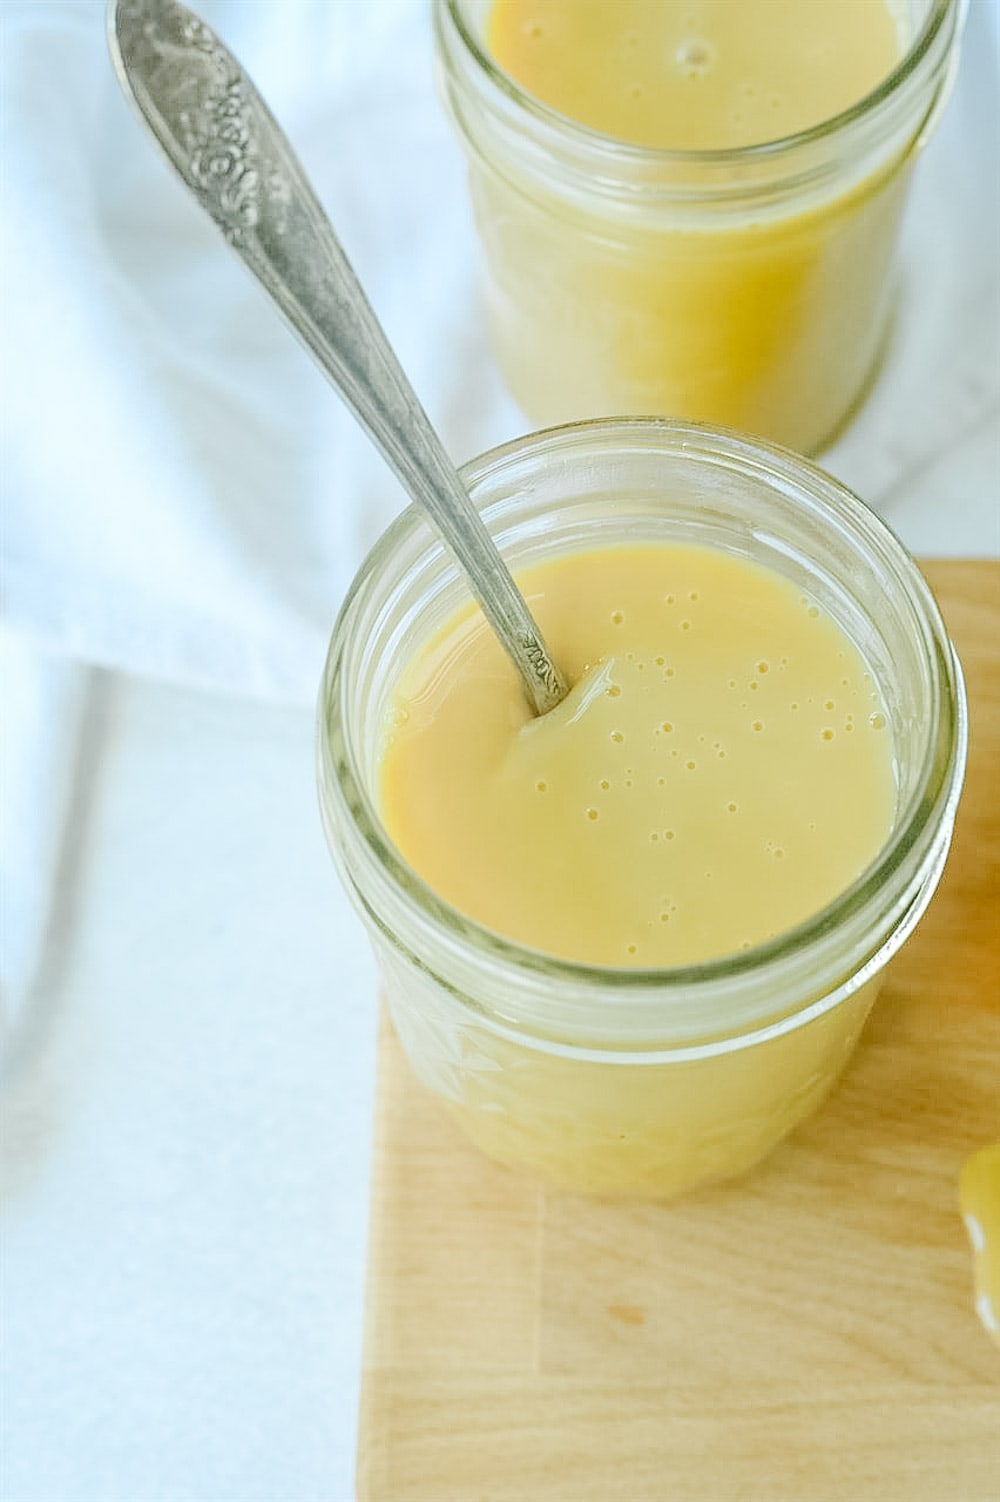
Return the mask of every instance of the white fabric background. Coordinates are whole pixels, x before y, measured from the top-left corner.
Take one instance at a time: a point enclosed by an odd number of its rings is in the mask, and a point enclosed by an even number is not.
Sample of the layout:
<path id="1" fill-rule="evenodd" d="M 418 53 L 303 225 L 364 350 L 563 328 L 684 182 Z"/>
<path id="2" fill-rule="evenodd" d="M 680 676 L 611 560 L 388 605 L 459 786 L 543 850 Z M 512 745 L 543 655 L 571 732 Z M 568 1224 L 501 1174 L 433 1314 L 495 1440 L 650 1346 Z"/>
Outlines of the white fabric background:
<path id="1" fill-rule="evenodd" d="M 4 584 L 9 620 L 88 660 L 237 691 L 305 702 L 312 697 L 332 613 L 359 559 L 401 503 L 400 495 L 334 395 L 158 154 L 109 74 L 100 5 L 7 2 L 5 283 L 18 291 L 9 300 L 7 477 L 11 502 Z M 463 458 L 524 424 L 504 402 L 481 348 L 461 165 L 432 91 L 426 10 L 418 3 L 240 4 L 203 6 L 203 12 L 237 49 L 290 134 L 414 382 L 456 456 Z"/>
<path id="2" fill-rule="evenodd" d="M 372 975 L 354 923 L 333 894 L 312 805 L 308 722 L 327 637 L 346 582 L 403 497 L 350 418 L 165 164 L 119 93 L 106 56 L 102 0 L 0 0 L 0 482 L 4 515 L 0 564 L 0 1054 L 71 990 L 78 1021 L 55 1029 L 55 1058 L 75 1058 L 72 1099 L 52 1148 L 32 1115 L 14 1112 L 4 1251 L 0 1490 L 4 1502 L 137 1502 L 160 1498 L 346 1502 L 350 1489 L 365 1201 Z M 428 16 L 421 0 L 205 0 L 199 9 L 245 62 L 290 135 L 427 409 L 459 462 L 526 427 L 501 385 L 485 343 L 462 161 L 434 94 Z M 823 462 L 879 509 L 918 554 L 1000 553 L 1000 150 L 997 93 L 998 0 L 972 0 L 961 76 L 945 118 L 919 169 L 903 239 L 900 314 L 892 350 L 871 400 Z M 218 1134 L 272 1079 L 284 1080 L 245 1159 Z M 129 1333 L 140 1316 L 158 1331 L 159 1366 L 145 1367 Z M 179 1195 L 189 1219 L 165 1252 L 156 1227 Z M 282 1321 L 250 1308 L 282 1267 Z M 300 1005 L 289 1033 L 273 1014 L 276 987 Z M 194 1243 L 208 1250 L 186 1283 L 174 1269 Z M 318 1333 L 340 1317 L 346 1332 L 333 1358 Z M 323 979 L 336 970 L 345 1009 L 330 1011 Z M 208 1143 L 201 1179 L 183 1153 Z M 80 1186 L 105 1185 L 81 1207 Z M 260 1195 L 281 1213 L 260 1220 Z M 218 1003 L 236 990 L 243 1013 Z"/>

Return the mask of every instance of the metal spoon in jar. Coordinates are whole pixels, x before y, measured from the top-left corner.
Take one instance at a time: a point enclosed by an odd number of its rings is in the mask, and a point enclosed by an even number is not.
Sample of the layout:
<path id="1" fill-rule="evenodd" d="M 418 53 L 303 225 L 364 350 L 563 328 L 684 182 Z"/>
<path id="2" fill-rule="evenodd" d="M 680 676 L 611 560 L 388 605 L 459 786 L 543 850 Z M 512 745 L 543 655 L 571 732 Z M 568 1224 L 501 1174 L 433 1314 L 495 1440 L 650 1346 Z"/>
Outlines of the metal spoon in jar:
<path id="1" fill-rule="evenodd" d="M 119 79 L 176 171 L 277 306 L 373 440 L 413 500 L 424 508 L 460 565 L 491 626 L 520 674 L 528 701 L 537 714 L 544 714 L 565 696 L 568 686 L 549 655 L 538 627 L 402 369 L 289 142 L 239 63 L 204 22 L 174 0 L 112 0 L 108 12 L 110 49 Z"/>

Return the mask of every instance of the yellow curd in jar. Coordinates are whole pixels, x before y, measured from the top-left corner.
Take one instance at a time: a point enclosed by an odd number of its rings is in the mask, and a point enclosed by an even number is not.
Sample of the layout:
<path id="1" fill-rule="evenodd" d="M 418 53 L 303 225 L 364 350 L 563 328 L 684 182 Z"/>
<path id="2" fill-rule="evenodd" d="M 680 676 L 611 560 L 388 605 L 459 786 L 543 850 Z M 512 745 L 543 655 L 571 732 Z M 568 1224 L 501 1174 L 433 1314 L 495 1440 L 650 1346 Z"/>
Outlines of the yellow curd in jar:
<path id="1" fill-rule="evenodd" d="M 857 401 L 876 361 L 887 318 L 891 260 L 903 201 L 910 140 L 868 169 L 847 158 L 824 180 L 812 155 L 795 161 L 785 184 L 754 198 L 755 173 L 768 165 L 730 160 L 727 203 L 719 199 L 720 165 L 686 162 L 665 203 L 658 195 L 659 169 L 620 168 L 629 190 L 610 204 L 599 179 L 614 179 L 617 164 L 595 155 L 593 195 L 562 194 L 557 170 L 546 180 L 509 150 L 474 152 L 471 188 L 487 265 L 487 298 L 496 353 L 515 398 L 537 425 L 609 413 L 664 414 L 736 427 L 811 453 L 830 437 Z M 494 60 L 521 88 L 565 117 L 622 144 L 676 152 L 733 152 L 798 133 L 836 117 L 875 90 L 901 59 L 900 32 L 885 0 L 494 0 L 485 41 Z"/>
<path id="2" fill-rule="evenodd" d="M 792 582 L 744 558 L 697 546 L 653 543 L 571 553 L 526 569 L 518 578 L 555 657 L 573 685 L 567 700 L 544 718 L 532 719 L 513 669 L 477 609 L 463 612 L 418 651 L 400 674 L 379 764 L 382 819 L 403 856 L 442 898 L 489 929 L 550 955 L 620 969 L 688 966 L 760 945 L 816 913 L 849 885 L 878 853 L 892 825 L 895 801 L 891 729 L 863 657 L 844 631 Z M 563 1185 L 606 1193 L 671 1194 L 695 1182 L 732 1175 L 754 1162 L 822 1099 L 855 1043 L 878 984 L 870 982 L 833 1010 L 750 1047 L 664 1065 L 568 1056 L 484 1031 L 476 1033 L 476 1063 L 446 1095 L 468 1133 L 496 1157 L 533 1166 Z M 406 1011 L 396 1017 L 406 1043 Z"/>
<path id="3" fill-rule="evenodd" d="M 833 117 L 867 95 L 886 77 L 899 59 L 899 32 L 886 0 L 638 0 L 493 0 L 488 38 L 494 57 L 525 89 L 564 115 L 622 141 L 664 149 L 689 150 L 731 149 L 791 135 Z"/>

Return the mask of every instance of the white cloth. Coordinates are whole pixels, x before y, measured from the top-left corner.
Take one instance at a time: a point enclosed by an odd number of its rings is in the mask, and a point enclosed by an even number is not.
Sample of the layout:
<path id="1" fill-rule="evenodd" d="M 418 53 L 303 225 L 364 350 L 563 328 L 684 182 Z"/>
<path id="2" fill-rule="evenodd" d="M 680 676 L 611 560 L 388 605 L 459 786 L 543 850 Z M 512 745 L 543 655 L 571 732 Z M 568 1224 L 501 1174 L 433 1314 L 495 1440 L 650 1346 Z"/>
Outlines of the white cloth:
<path id="1" fill-rule="evenodd" d="M 8 289 L 5 473 L 9 507 L 3 583 L 8 621 L 86 660 L 238 692 L 302 701 L 312 698 L 333 615 L 360 557 L 402 503 L 402 495 L 347 413 L 168 166 L 123 97 L 107 61 L 102 6 L 8 2 L 4 11 L 5 179 L 3 274 Z M 374 4 L 206 4 L 202 12 L 239 51 L 290 133 L 419 391 L 457 456 L 464 457 L 520 424 L 512 408 L 495 420 L 500 387 L 482 352 L 475 307 L 474 266 L 460 162 L 434 98 L 424 7 L 411 0 Z"/>
<path id="2" fill-rule="evenodd" d="M 8 1030 L 23 1007 L 42 934 L 61 828 L 75 742 L 48 677 L 57 670 L 64 688 L 72 659 L 237 694 L 301 703 L 313 700 L 332 623 L 348 581 L 371 543 L 405 501 L 397 485 L 333 393 L 171 171 L 121 93 L 107 57 L 102 0 L 6 0 L 0 5 L 3 189 L 0 248 L 3 306 L 2 474 L 4 519 L 0 589 L 12 674 L 4 716 L 2 793 L 5 849 L 0 890 L 0 994 Z M 399 353 L 455 457 L 462 460 L 523 426 L 485 352 L 475 294 L 475 259 L 461 161 L 433 92 L 428 16 L 418 0 L 283 0 L 281 7 L 235 1 L 202 5 L 202 13 L 245 61 L 297 147 Z"/>

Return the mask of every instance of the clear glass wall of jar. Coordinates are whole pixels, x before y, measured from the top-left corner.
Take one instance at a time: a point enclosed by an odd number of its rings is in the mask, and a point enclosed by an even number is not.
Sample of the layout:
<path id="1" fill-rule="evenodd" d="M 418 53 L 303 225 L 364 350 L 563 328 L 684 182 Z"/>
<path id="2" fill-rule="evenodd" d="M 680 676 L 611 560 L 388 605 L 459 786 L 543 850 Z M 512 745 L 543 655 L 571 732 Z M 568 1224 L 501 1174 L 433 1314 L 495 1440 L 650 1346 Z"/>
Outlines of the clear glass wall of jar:
<path id="1" fill-rule="evenodd" d="M 965 763 L 966 711 L 960 670 L 930 592 L 915 565 L 890 531 L 841 485 L 796 456 L 731 434 L 664 421 L 581 423 L 518 440 L 466 466 L 465 479 L 505 557 L 514 569 L 577 549 L 652 540 L 696 543 L 752 559 L 794 580 L 848 633 L 866 659 L 894 728 L 898 801 L 890 838 L 875 861 L 835 902 L 804 924 L 755 949 L 677 970 L 605 969 L 556 960 L 506 941 L 442 903 L 401 857 L 379 821 L 377 784 L 381 741 L 400 669 L 425 637 L 446 623 L 469 596 L 454 564 L 423 518 L 409 510 L 385 533 L 357 577 L 333 633 L 318 709 L 320 807 L 335 862 L 372 939 L 396 1031 L 417 1075 L 486 1151 L 574 1190 L 660 1198 L 747 1170 L 821 1102 L 853 1050 L 888 962 L 915 926 L 936 886 L 948 852 Z"/>
<path id="2" fill-rule="evenodd" d="M 616 414 L 658 414 L 731 426 L 812 454 L 827 443 L 857 405 L 875 373 L 892 313 L 895 253 L 912 164 L 940 114 L 956 67 L 966 0 L 905 0 L 899 11 L 910 44 L 897 68 L 876 91 L 842 114 L 794 137 L 731 151 L 681 152 L 630 146 L 573 123 L 529 95 L 493 63 L 484 40 L 491 0 L 433 0 L 441 95 L 467 155 L 472 201 L 484 259 L 486 300 L 494 350 L 511 391 L 533 424 Z"/>

